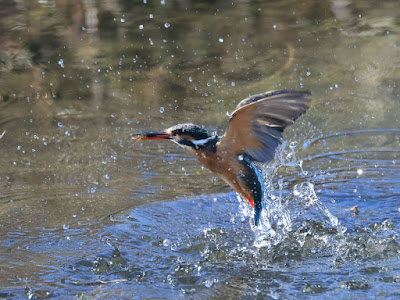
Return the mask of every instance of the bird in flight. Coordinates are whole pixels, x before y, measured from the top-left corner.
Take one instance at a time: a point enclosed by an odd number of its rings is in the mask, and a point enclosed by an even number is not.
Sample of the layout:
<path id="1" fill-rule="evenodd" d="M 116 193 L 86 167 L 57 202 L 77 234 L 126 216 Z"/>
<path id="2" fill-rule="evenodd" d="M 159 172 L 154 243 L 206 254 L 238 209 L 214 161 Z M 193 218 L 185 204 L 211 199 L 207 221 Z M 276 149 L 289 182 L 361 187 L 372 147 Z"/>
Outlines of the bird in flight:
<path id="1" fill-rule="evenodd" d="M 137 133 L 132 135 L 133 140 L 170 140 L 187 149 L 207 168 L 227 182 L 241 197 L 248 201 L 254 209 L 254 223 L 258 227 L 262 207 L 264 191 L 262 174 L 253 162 L 267 163 L 274 158 L 276 148 L 282 141 L 283 130 L 290 125 L 306 111 L 311 100 L 311 95 L 308 91 L 277 90 L 251 96 L 241 101 L 237 106 L 230 118 L 228 128 L 222 137 L 210 133 L 202 127 L 189 123 L 176 125 L 164 130 Z"/>

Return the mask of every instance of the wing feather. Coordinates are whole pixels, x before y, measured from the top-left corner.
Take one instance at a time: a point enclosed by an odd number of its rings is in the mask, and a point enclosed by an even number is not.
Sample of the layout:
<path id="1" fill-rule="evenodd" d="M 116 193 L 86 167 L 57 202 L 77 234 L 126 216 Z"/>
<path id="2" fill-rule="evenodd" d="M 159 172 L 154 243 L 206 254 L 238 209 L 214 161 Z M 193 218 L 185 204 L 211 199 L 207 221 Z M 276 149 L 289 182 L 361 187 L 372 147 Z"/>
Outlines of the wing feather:
<path id="1" fill-rule="evenodd" d="M 253 161 L 268 162 L 274 158 L 275 150 L 281 141 L 283 130 L 290 125 L 308 109 L 308 105 L 311 100 L 311 96 L 309 92 L 303 91 L 279 90 L 281 91 L 273 91 L 262 94 L 251 96 L 241 101 L 238 105 L 230 120 L 228 128 L 222 138 L 217 145 L 218 150 L 230 156 L 234 159 L 240 155 L 244 155 Z"/>

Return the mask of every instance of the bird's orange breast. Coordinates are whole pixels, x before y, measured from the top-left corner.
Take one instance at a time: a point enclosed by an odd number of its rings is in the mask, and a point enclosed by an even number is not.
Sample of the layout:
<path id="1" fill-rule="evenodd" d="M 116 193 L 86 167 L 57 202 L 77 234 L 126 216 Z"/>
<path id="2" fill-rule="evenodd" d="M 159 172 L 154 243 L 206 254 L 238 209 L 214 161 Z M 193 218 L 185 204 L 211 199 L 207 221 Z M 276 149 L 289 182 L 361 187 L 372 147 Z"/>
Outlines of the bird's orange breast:
<path id="1" fill-rule="evenodd" d="M 254 207 L 253 192 L 247 187 L 243 177 L 246 171 L 244 167 L 238 159 L 234 159 L 226 155 L 217 152 L 215 153 L 210 152 L 202 150 L 192 150 L 191 153 L 208 169 L 212 172 L 217 174 L 226 182 L 239 194 Z"/>

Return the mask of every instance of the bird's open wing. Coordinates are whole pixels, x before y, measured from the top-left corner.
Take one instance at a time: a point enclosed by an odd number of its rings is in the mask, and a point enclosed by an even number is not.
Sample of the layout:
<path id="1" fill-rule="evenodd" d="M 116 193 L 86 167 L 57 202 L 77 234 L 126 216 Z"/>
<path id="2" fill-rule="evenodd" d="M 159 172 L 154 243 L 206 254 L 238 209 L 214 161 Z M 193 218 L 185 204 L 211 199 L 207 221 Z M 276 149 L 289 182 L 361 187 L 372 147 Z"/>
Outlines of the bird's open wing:
<path id="1" fill-rule="evenodd" d="M 307 110 L 311 97 L 310 93 L 305 91 L 298 91 L 283 90 L 279 91 L 274 91 L 263 94 L 251 96 L 241 101 L 238 105 L 230 120 L 228 128 L 222 138 L 217 145 L 217 150 L 232 157 L 243 155 L 254 161 L 268 162 L 274 158 L 275 149 L 281 142 L 282 133 L 285 128 L 290 125 Z"/>

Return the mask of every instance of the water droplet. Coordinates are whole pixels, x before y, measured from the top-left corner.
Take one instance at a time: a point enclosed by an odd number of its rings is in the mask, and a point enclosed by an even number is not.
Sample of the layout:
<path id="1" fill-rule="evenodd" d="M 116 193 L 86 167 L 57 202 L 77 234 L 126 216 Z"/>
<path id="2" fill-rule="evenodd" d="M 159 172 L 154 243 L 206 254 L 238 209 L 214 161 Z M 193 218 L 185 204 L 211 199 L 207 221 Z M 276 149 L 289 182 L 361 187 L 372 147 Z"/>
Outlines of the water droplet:
<path id="1" fill-rule="evenodd" d="M 238 158 L 241 162 L 244 158 L 244 156 L 243 155 L 239 155 Z"/>
<path id="2" fill-rule="evenodd" d="M 152 19 L 154 18 L 153 14 L 149 14 L 149 18 Z"/>
<path id="3" fill-rule="evenodd" d="M 234 86 L 235 86 L 235 82 L 232 82 L 231 85 Z"/>
<path id="4" fill-rule="evenodd" d="M 65 230 L 69 229 L 69 225 L 65 224 L 63 226 L 64 231 Z"/>
<path id="5" fill-rule="evenodd" d="M 165 28 L 170 28 L 170 23 L 166 22 L 164 25 Z"/>
<path id="6" fill-rule="evenodd" d="M 58 62 L 59 65 L 63 68 L 64 68 L 64 63 L 63 59 L 60 59 Z"/>
<path id="7" fill-rule="evenodd" d="M 274 24 L 273 27 L 273 29 L 276 29 L 277 27 L 278 26 Z"/>
<path id="8" fill-rule="evenodd" d="M 188 81 L 189 79 L 189 82 L 193 82 L 193 81 L 192 77 L 189 77 Z"/>
<path id="9" fill-rule="evenodd" d="M 364 172 L 364 170 L 362 169 L 357 169 L 357 173 L 358 175 L 362 175 Z"/>
<path id="10" fill-rule="evenodd" d="M 355 81 L 358 82 L 359 80 L 359 78 L 357 77 L 355 77 Z"/>
<path id="11" fill-rule="evenodd" d="M 311 72 L 307 71 L 309 72 L 306 72 L 306 75 L 307 77 L 311 75 Z"/>
<path id="12" fill-rule="evenodd" d="M 142 30 L 144 29 L 144 25 L 140 24 L 142 25 L 139 25 L 139 29 Z"/>
<path id="13" fill-rule="evenodd" d="M 68 131 L 66 131 L 65 134 L 65 136 L 70 136 L 72 134 Z"/>
<path id="14" fill-rule="evenodd" d="M 297 141 L 293 141 L 289 144 L 289 148 L 293 151 L 295 150 L 298 144 L 298 142 Z"/>
<path id="15" fill-rule="evenodd" d="M 221 43 L 223 43 L 224 39 L 223 41 L 223 38 L 219 38 L 218 41 Z"/>
<path id="16" fill-rule="evenodd" d="M 164 107 L 160 107 L 160 113 L 163 113 L 164 111 Z"/>
<path id="17" fill-rule="evenodd" d="M 123 19 L 122 17 L 120 20 L 121 23 L 124 23 L 125 21 L 124 17 Z"/>
<path id="18" fill-rule="evenodd" d="M 58 127 L 62 128 L 63 127 L 63 123 L 59 122 L 58 123 Z"/>

